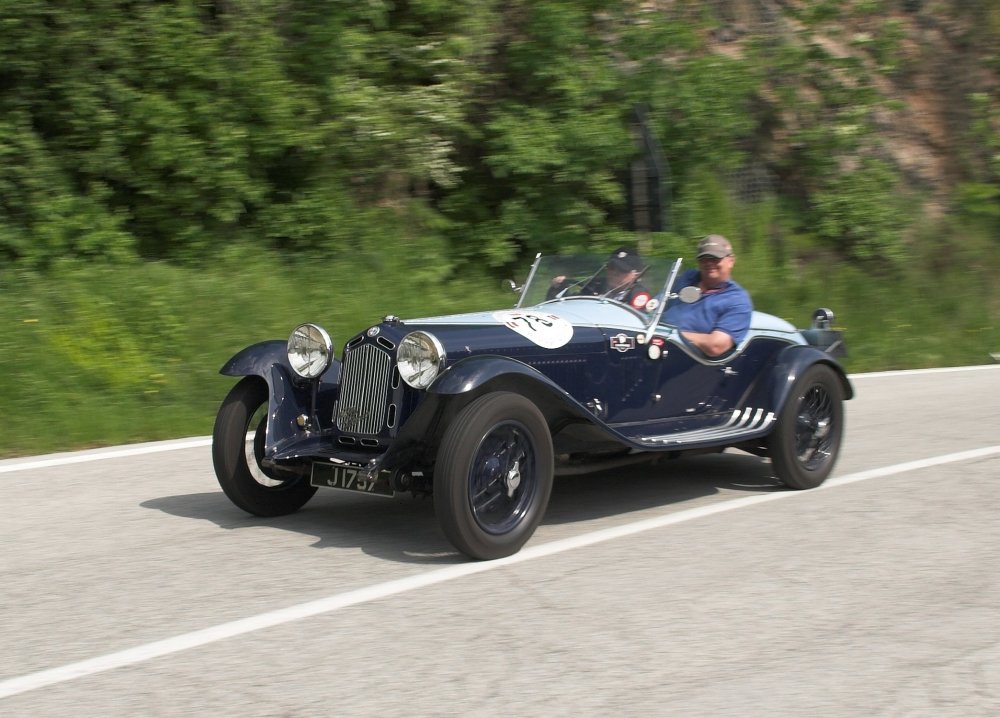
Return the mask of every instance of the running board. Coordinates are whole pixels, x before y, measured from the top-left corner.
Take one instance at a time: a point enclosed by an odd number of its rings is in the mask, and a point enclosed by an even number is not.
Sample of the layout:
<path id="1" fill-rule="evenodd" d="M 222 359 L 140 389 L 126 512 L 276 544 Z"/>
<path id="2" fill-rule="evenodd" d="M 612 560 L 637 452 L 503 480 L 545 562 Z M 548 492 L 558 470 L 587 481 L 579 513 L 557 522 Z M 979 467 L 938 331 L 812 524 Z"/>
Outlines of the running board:
<path id="1" fill-rule="evenodd" d="M 723 425 L 704 428 L 656 436 L 641 436 L 634 439 L 637 443 L 649 446 L 665 447 L 677 445 L 725 443 L 729 440 L 743 439 L 759 435 L 772 425 L 775 420 L 774 412 L 766 412 L 762 409 L 747 408 L 742 411 L 734 410 L 731 418 Z"/>

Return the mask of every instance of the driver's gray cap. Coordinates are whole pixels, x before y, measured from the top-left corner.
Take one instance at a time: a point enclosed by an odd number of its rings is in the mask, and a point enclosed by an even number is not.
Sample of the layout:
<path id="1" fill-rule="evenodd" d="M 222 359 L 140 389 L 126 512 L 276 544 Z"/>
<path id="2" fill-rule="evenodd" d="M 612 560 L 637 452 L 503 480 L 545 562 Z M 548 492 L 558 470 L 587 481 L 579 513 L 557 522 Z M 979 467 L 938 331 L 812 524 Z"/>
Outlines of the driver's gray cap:
<path id="1" fill-rule="evenodd" d="M 705 237 L 698 243 L 697 256 L 699 258 L 709 256 L 720 259 L 729 256 L 733 254 L 733 249 L 731 244 L 723 235 L 713 234 Z"/>

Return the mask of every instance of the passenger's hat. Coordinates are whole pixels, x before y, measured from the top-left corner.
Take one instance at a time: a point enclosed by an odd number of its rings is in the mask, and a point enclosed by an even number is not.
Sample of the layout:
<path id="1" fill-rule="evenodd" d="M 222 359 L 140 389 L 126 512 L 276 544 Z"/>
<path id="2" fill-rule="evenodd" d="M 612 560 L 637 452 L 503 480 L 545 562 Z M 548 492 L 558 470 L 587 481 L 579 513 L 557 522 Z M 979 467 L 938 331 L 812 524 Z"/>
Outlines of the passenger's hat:
<path id="1" fill-rule="evenodd" d="M 644 268 L 641 259 L 637 253 L 622 247 L 611 253 L 608 260 L 608 265 L 617 269 L 623 272 L 640 271 Z"/>
<path id="2" fill-rule="evenodd" d="M 698 243 L 697 254 L 698 258 L 709 256 L 722 259 L 733 254 L 733 249 L 731 244 L 723 235 L 713 234 L 705 237 Z"/>

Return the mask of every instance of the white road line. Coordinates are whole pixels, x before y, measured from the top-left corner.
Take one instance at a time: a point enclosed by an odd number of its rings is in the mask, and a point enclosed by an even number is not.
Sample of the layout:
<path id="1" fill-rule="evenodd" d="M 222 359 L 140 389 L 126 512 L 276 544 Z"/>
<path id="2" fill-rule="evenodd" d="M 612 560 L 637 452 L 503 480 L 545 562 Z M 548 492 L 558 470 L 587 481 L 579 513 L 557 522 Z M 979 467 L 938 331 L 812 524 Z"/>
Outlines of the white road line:
<path id="1" fill-rule="evenodd" d="M 949 373 L 986 370 L 992 370 L 996 371 L 1000 370 L 1000 364 L 991 364 L 989 365 L 978 365 L 951 367 L 931 368 L 911 370 L 898 370 L 852 374 L 848 375 L 851 380 L 861 379 L 903 376 L 916 376 L 924 374 Z"/>
<path id="2" fill-rule="evenodd" d="M 192 438 L 121 446 L 108 449 L 100 449 L 76 453 L 58 454 L 43 458 L 11 459 L 0 462 L 0 474 L 20 471 L 55 467 L 111 459 L 135 456 L 177 450 L 210 446 L 212 442 L 211 437 L 194 437 Z"/>
<path id="3" fill-rule="evenodd" d="M 658 516 L 527 548 L 513 556 L 493 561 L 458 564 L 280 609 L 93 658 L 22 676 L 0 681 L 0 699 L 86 676 L 127 666 L 290 622 L 397 595 L 429 586 L 519 563 L 537 559 L 568 551 L 761 503 L 810 495 L 810 492 L 783 491 L 751 496 Z M 814 491 L 951 463 L 985 458 L 1000 455 L 1000 445 L 996 445 L 908 462 L 833 478 Z"/>

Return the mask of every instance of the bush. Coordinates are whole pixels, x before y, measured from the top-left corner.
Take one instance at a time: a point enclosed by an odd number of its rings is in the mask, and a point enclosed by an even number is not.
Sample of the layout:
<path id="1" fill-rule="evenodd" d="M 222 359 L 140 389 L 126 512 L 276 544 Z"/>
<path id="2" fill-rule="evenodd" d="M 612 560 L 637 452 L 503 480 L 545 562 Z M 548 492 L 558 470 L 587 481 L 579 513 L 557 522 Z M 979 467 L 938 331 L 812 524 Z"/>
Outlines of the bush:
<path id="1" fill-rule="evenodd" d="M 821 240 L 847 258 L 859 261 L 879 260 L 894 263 L 906 258 L 906 248 L 902 241 L 902 230 L 907 224 L 901 205 L 895 194 L 898 188 L 898 176 L 886 163 L 876 159 L 865 159 L 859 168 L 833 177 L 822 189 L 813 194 L 811 212 L 813 219 L 812 228 Z"/>

